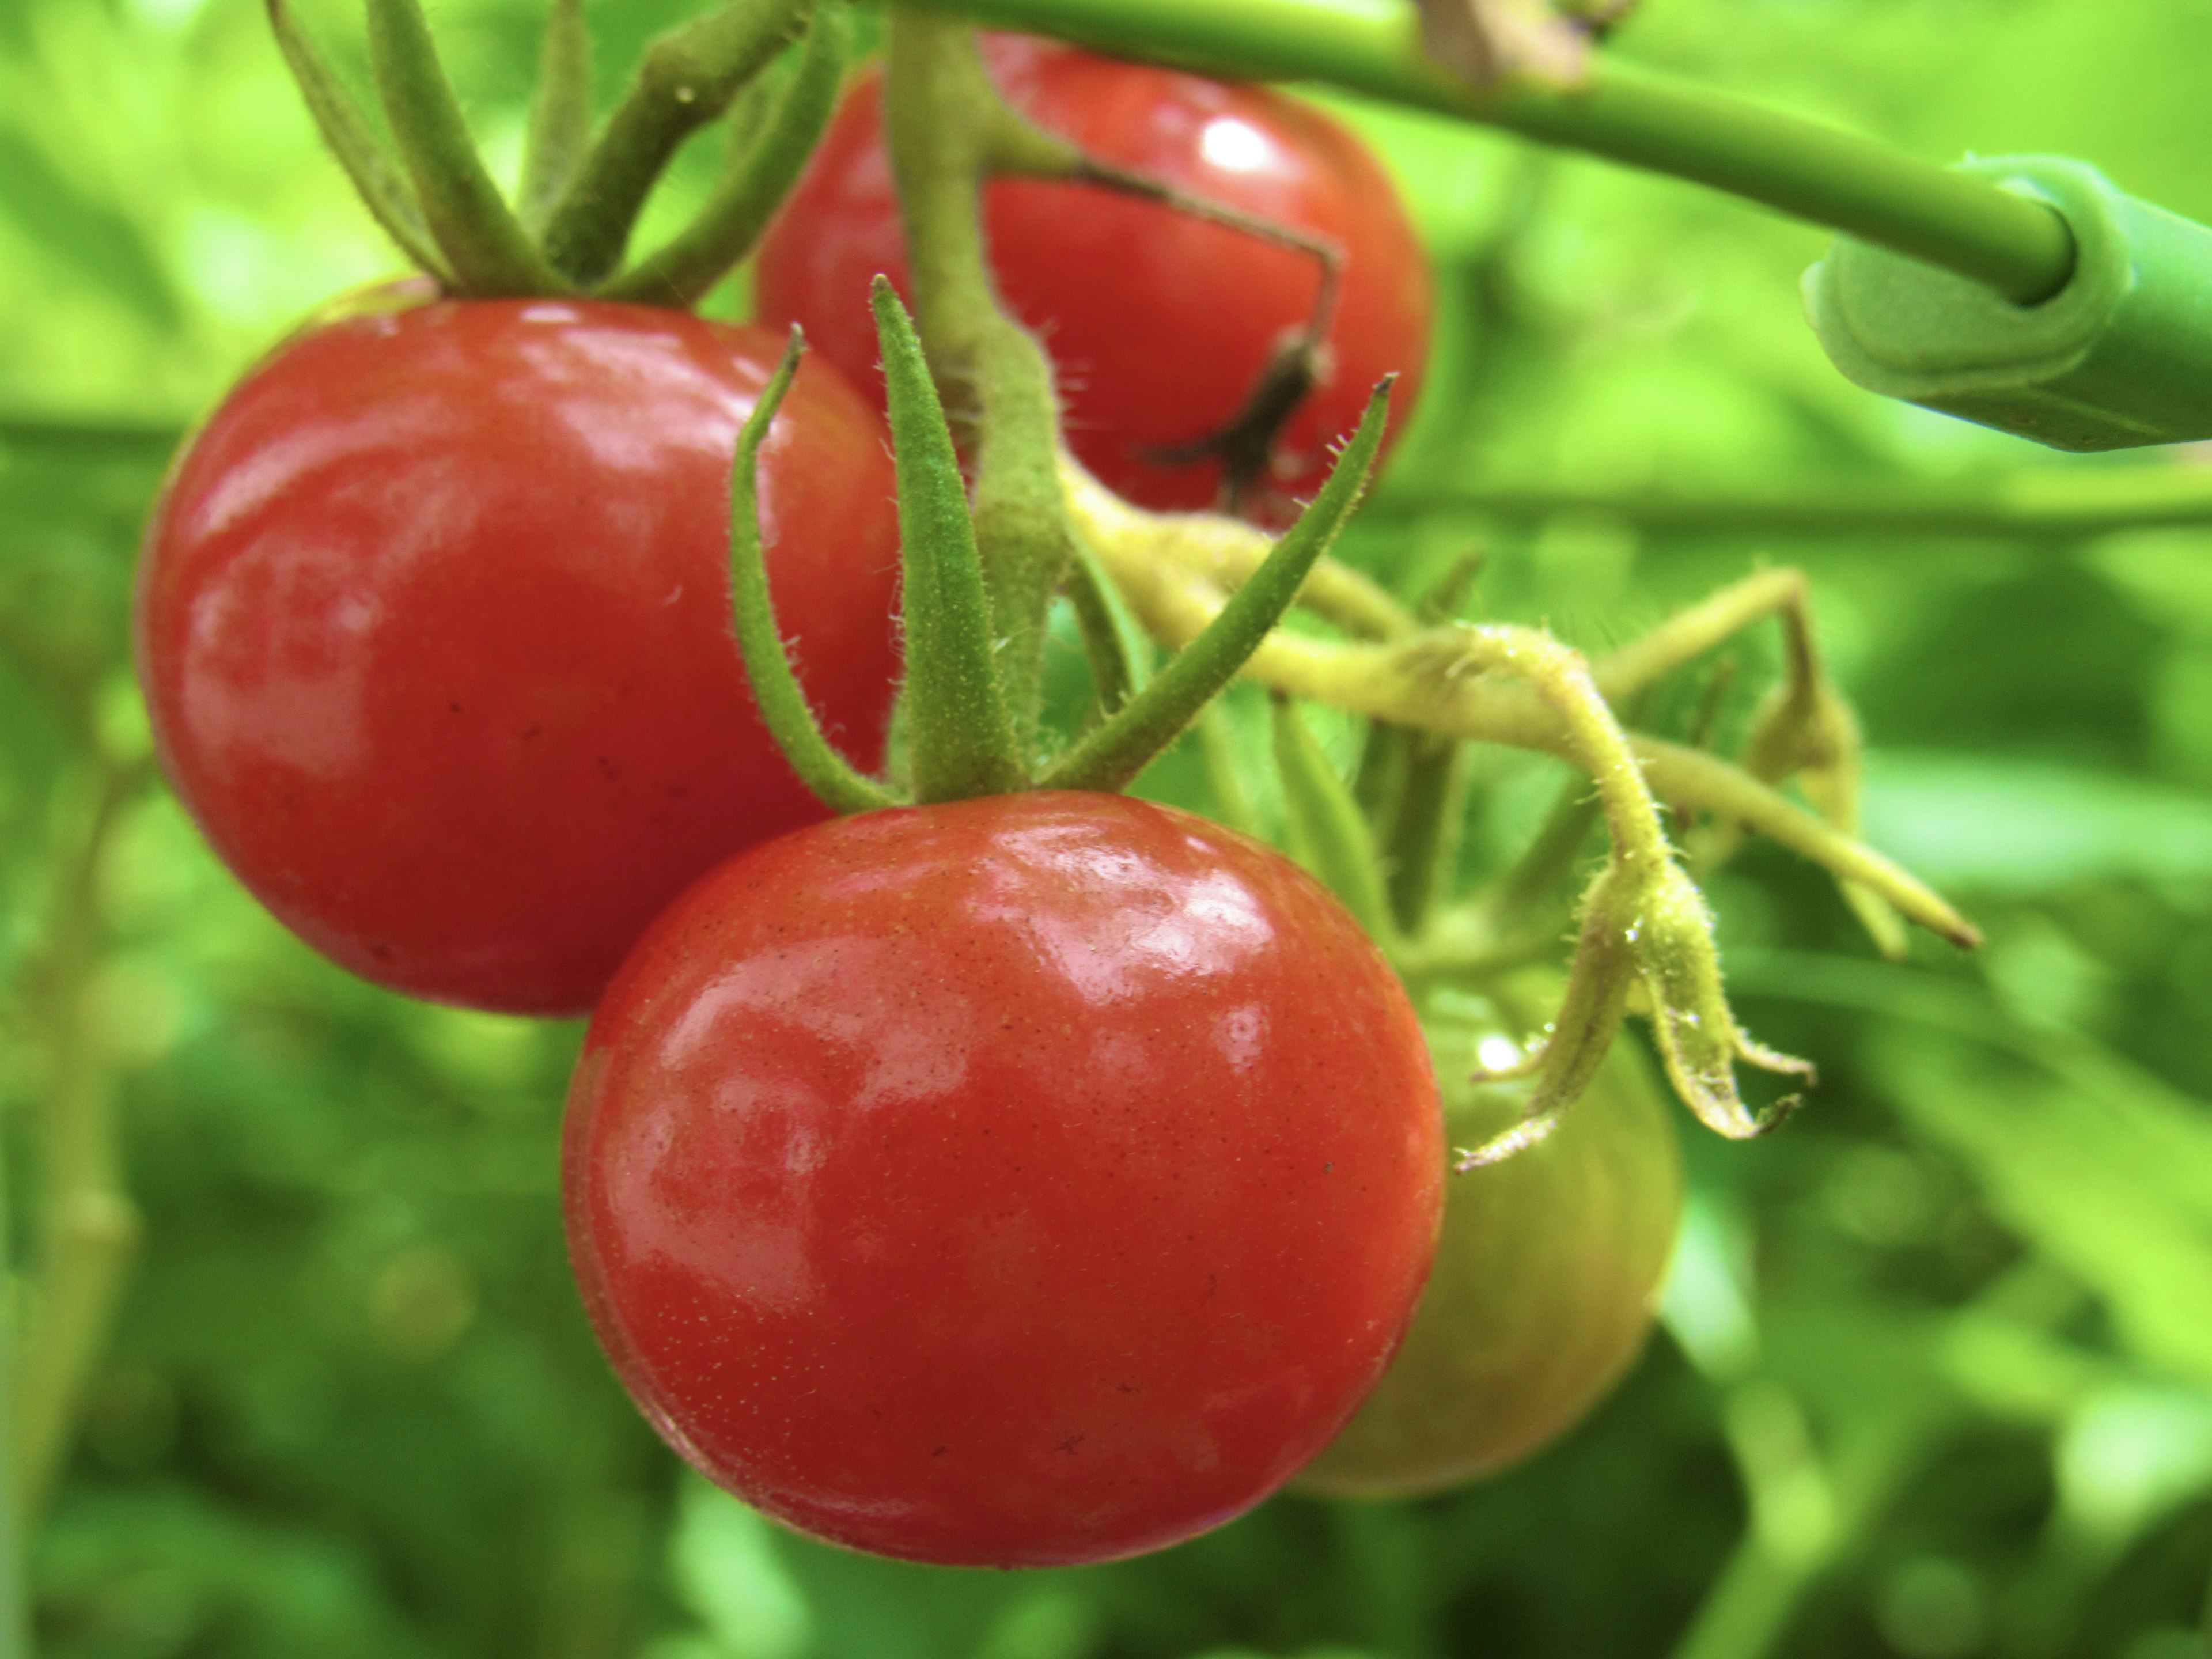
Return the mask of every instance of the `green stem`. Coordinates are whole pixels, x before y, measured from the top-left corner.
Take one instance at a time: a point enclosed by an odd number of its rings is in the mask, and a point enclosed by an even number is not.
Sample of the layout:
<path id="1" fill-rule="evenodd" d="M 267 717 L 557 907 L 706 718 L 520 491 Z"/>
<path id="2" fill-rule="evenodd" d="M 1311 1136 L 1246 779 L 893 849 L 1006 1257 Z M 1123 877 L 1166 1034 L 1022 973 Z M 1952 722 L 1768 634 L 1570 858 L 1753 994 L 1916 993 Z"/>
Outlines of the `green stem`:
<path id="1" fill-rule="evenodd" d="M 1410 736 L 1405 773 L 1382 848 L 1392 908 L 1400 927 L 1409 934 L 1419 933 L 1449 881 L 1458 849 L 1460 822 L 1464 804 L 1465 747 L 1456 740 L 1422 733 Z"/>
<path id="2" fill-rule="evenodd" d="M 1079 546 L 1064 588 L 1079 626 L 1092 678 L 1094 695 L 1091 726 L 1111 717 L 1150 679 L 1150 643 L 1093 555 Z"/>
<path id="3" fill-rule="evenodd" d="M 1201 762 L 1214 802 L 1216 818 L 1255 840 L 1266 841 L 1265 827 L 1246 787 L 1238 766 L 1239 746 L 1224 701 L 1218 699 L 1206 706 L 1194 726 L 1199 742 Z"/>
<path id="4" fill-rule="evenodd" d="M 754 698 L 767 727 L 800 778 L 824 804 L 842 813 L 860 812 L 902 804 L 897 797 L 860 772 L 827 740 L 795 676 L 776 619 L 767 574 L 757 509 L 757 456 L 798 367 L 804 343 L 795 326 L 789 346 L 740 434 L 732 478 L 732 586 L 737 635 Z"/>
<path id="5" fill-rule="evenodd" d="M 809 0 L 730 0 L 729 4 L 664 33 L 648 46 L 635 76 L 551 216 L 545 236 L 546 255 L 553 266 L 580 285 L 595 286 L 616 270 L 646 198 L 683 140 L 724 112 L 739 88 L 758 74 L 798 29 Z"/>
<path id="6" fill-rule="evenodd" d="M 67 1451 L 82 1391 L 99 1358 L 138 1242 L 140 1220 L 123 1187 L 111 1083 L 83 1018 L 84 988 L 98 961 L 99 875 L 111 835 L 125 807 L 148 780 L 143 763 L 102 762 L 85 836 L 62 878 L 49 949 L 42 960 L 37 1000 L 50 1046 L 50 1067 L 43 1092 L 44 1200 L 35 1311 L 23 1335 L 21 1367 L 13 1380 L 16 1444 L 15 1500 L 20 1524 L 33 1524 Z"/>
<path id="7" fill-rule="evenodd" d="M 563 292 L 567 286 L 544 258 L 493 183 L 468 131 L 459 104 L 438 60 L 418 0 L 368 0 L 368 35 L 374 76 L 402 155 L 415 185 L 424 221 L 451 269 L 459 290 L 473 297 L 522 296 Z"/>
<path id="8" fill-rule="evenodd" d="M 1600 514 L 1658 532 L 1767 534 L 1844 537 L 1881 534 L 2069 541 L 2126 528 L 2200 526 L 2212 522 L 2212 467 L 2148 464 L 2089 469 L 2053 468 L 2024 471 L 1974 484 L 1925 483 L 1893 477 L 1811 484 L 1785 493 L 1698 495 L 1672 491 L 1507 487 L 1417 489 L 1382 493 L 1370 511 L 1377 519 L 1404 521 L 1442 512 L 1474 513 L 1509 522 L 1537 523 L 1561 514 Z"/>
<path id="9" fill-rule="evenodd" d="M 4 1116 L 0 1116 L 0 1653 L 29 1659 L 31 1650 L 25 1557 L 26 1529 L 21 1523 L 16 1495 L 19 1489 L 15 1465 L 14 1378 L 20 1366 L 19 1322 Z"/>
<path id="10" fill-rule="evenodd" d="M 1211 622 L 1113 719 L 1083 739 L 1047 773 L 1041 787 L 1103 790 L 1119 789 L 1176 737 L 1241 670 L 1290 606 L 1316 560 L 1325 551 L 1357 503 L 1381 443 L 1392 383 L 1388 379 L 1377 387 L 1355 433 L 1318 495 L 1257 571 L 1232 594 Z"/>
<path id="11" fill-rule="evenodd" d="M 1062 36 L 1127 56 L 1190 64 L 1243 78 L 1310 81 L 1505 128 L 1539 140 L 1702 183 L 1987 283 L 2023 304 L 2049 297 L 2064 285 L 2074 269 L 2074 240 L 2063 220 L 2043 204 L 1895 152 L 1873 140 L 1613 61 L 1595 64 L 1585 83 L 1567 91 L 1518 83 L 1483 94 L 1456 82 L 1424 57 L 1415 10 L 1401 0 L 924 0 L 993 25 Z"/>
<path id="12" fill-rule="evenodd" d="M 1025 738 L 1034 728 L 1041 702 L 1047 615 L 1075 545 L 1058 480 L 1058 405 L 1049 361 L 1036 340 L 1001 307 L 990 276 L 979 214 L 981 182 L 1035 135 L 1006 111 L 985 70 L 967 23 L 902 4 L 890 8 L 885 120 L 912 270 L 917 323 L 945 404 L 975 459 L 974 522 L 1000 646 L 1000 672 L 1018 729 Z"/>
<path id="13" fill-rule="evenodd" d="M 1385 952 L 1395 952 L 1398 944 L 1378 849 L 1356 801 L 1291 700 L 1278 694 L 1273 700 L 1275 759 L 1282 784 L 1294 856 L 1333 891 Z"/>
<path id="14" fill-rule="evenodd" d="M 590 145 L 592 77 L 590 38 L 583 17 L 581 0 L 554 0 L 541 52 L 538 83 L 527 130 L 518 198 L 518 212 L 524 227 L 534 233 L 544 231 L 555 206 L 578 172 Z"/>
<path id="15" fill-rule="evenodd" d="M 930 802 L 1009 792 L 1027 783 L 1009 722 L 992 628 L 992 614 L 958 459 L 915 327 L 886 277 L 876 276 L 872 300 L 883 357 L 897 477 L 906 656 L 905 697 L 911 767 L 917 800 Z"/>
<path id="16" fill-rule="evenodd" d="M 758 134 L 732 157 L 713 195 L 692 223 L 670 242 L 606 288 L 606 296 L 678 307 L 692 306 L 749 252 L 799 176 L 834 112 L 851 46 L 850 13 L 841 0 L 823 0 L 817 6 L 795 72 Z"/>

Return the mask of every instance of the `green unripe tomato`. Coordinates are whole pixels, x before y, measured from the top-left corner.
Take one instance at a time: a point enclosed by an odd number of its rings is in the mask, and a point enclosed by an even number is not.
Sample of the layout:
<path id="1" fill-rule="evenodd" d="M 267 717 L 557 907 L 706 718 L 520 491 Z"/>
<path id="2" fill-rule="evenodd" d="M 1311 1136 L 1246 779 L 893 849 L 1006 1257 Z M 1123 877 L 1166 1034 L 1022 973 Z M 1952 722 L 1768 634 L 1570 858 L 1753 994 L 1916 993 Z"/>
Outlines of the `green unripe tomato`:
<path id="1" fill-rule="evenodd" d="M 1683 1206 L 1683 1174 L 1674 1120 L 1644 1055 L 1625 1039 L 1549 1140 L 1502 1164 L 1449 1178 L 1443 1236 L 1431 1279 L 1401 1348 L 1376 1389 L 1339 1437 L 1298 1476 L 1298 1488 L 1330 1498 L 1388 1498 L 1426 1493 L 1495 1472 L 1553 1442 L 1581 1419 L 1629 1370 L 1647 1336 Z M 1512 981 L 1487 998 L 1447 991 L 1432 994 L 1421 1016 L 1443 1090 L 1449 1146 L 1477 1146 L 1511 1122 L 1526 1087 L 1468 1083 L 1473 1070 L 1509 1060 L 1559 1003 L 1557 981 L 1534 975 Z"/>

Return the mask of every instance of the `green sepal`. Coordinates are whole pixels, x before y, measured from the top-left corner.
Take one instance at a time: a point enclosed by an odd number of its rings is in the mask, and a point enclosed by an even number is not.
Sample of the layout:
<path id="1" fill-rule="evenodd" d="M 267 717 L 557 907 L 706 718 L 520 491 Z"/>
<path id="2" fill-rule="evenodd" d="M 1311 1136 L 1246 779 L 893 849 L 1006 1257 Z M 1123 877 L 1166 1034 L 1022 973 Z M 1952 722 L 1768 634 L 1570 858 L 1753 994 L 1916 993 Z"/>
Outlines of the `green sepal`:
<path id="1" fill-rule="evenodd" d="M 995 638 L 965 485 L 951 437 L 912 320 L 886 277 L 878 276 L 871 295 L 884 368 L 898 489 L 906 664 L 905 693 L 913 781 L 917 800 L 933 802 L 1015 791 L 1029 782 L 1018 755 L 997 668 Z"/>
<path id="2" fill-rule="evenodd" d="M 267 13 L 276 40 L 320 135 L 348 176 L 369 213 L 410 261 L 449 290 L 455 286 L 454 277 L 428 228 L 408 179 L 384 150 L 362 112 L 317 52 L 283 0 L 267 0 Z"/>
<path id="3" fill-rule="evenodd" d="M 844 0 L 819 0 L 794 72 L 762 127 L 732 151 L 730 161 L 707 204 L 684 231 L 603 290 L 611 298 L 679 307 L 692 306 L 750 252 L 799 176 L 834 112 L 851 49 L 852 23 Z"/>
<path id="4" fill-rule="evenodd" d="M 729 0 L 729 4 L 664 33 L 649 45 L 635 77 L 551 216 L 544 240 L 546 258 L 566 276 L 584 288 L 601 284 L 617 269 L 642 206 L 676 149 L 692 132 L 722 114 L 740 88 L 759 73 L 791 38 L 807 9 L 808 0 Z"/>
<path id="5" fill-rule="evenodd" d="M 1320 493 L 1261 565 L 1229 599 L 1210 623 L 1111 720 L 1080 741 L 1048 772 L 1040 787 L 1109 791 L 1122 787 L 1174 740 L 1247 662 L 1296 599 L 1298 588 L 1357 506 L 1382 439 L 1394 376 L 1377 385 L 1361 422 Z"/>
<path id="6" fill-rule="evenodd" d="M 766 726 L 803 782 L 834 811 L 854 813 L 905 804 L 901 798 L 860 772 L 828 742 L 798 681 L 778 626 L 766 568 L 757 507 L 757 455 L 796 372 L 805 342 L 795 325 L 785 354 L 740 433 L 732 477 L 731 554 L 732 594 L 737 636 L 755 701 Z"/>
<path id="7" fill-rule="evenodd" d="M 1284 793 L 1292 856 L 1329 888 L 1387 952 L 1398 943 L 1380 854 L 1367 823 L 1352 793 L 1290 700 L 1278 694 L 1272 699 L 1274 754 Z"/>
<path id="8" fill-rule="evenodd" d="M 1201 763 L 1214 803 L 1216 818 L 1253 839 L 1265 842 L 1270 839 L 1247 786 L 1240 763 L 1241 750 L 1224 701 L 1217 699 L 1207 705 L 1192 726 L 1197 738 Z"/>
<path id="9" fill-rule="evenodd" d="M 460 106 L 438 60 L 418 0 L 368 0 L 368 40 L 376 82 L 404 161 L 413 180 L 424 220 L 453 274 L 455 291 L 473 297 L 520 296 L 564 293 L 568 288 L 544 259 L 493 183 L 468 131 Z"/>
<path id="10" fill-rule="evenodd" d="M 543 233 L 554 209 L 578 171 L 590 145 L 592 121 L 591 44 L 580 0 L 553 0 L 540 55 L 539 77 L 526 137 L 517 210 L 521 223 L 532 234 Z"/>

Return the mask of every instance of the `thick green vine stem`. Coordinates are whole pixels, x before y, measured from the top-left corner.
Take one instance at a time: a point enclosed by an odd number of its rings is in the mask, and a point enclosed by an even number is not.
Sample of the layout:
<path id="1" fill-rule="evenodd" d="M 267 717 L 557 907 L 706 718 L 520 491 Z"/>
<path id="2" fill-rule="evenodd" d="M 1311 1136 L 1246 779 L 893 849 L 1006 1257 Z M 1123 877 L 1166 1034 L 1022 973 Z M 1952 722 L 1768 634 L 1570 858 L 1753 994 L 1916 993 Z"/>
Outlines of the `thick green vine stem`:
<path id="1" fill-rule="evenodd" d="M 605 297 L 680 307 L 693 306 L 751 249 L 806 165 L 834 111 L 851 48 L 852 22 L 844 0 L 817 0 L 796 70 L 759 131 L 732 149 L 722 177 L 695 221 L 676 238 L 604 288 Z"/>
<path id="2" fill-rule="evenodd" d="M 373 69 L 400 153 L 415 185 L 424 220 L 453 273 L 468 293 L 481 297 L 557 294 L 568 286 L 539 250 L 494 185 L 468 131 L 460 106 L 439 62 L 418 0 L 368 0 L 368 33 Z"/>
<path id="3" fill-rule="evenodd" d="M 904 804 L 902 798 L 860 772 L 827 740 L 799 683 L 778 626 L 767 574 L 757 507 L 757 458 L 778 410 L 793 380 L 804 347 L 802 335 L 794 325 L 786 352 L 740 433 L 732 477 L 732 586 L 737 636 L 756 703 L 769 732 L 804 783 L 834 811 L 853 813 Z"/>
<path id="4" fill-rule="evenodd" d="M 984 578 L 958 459 L 915 327 L 887 278 L 875 277 L 872 300 L 884 362 L 898 483 L 906 662 L 905 713 L 915 797 L 923 802 L 953 799 L 1018 789 L 1028 781 L 1008 718 Z"/>
<path id="5" fill-rule="evenodd" d="M 1046 614 L 1072 558 L 1073 544 L 1057 475 L 1058 410 L 1049 362 L 1040 344 L 1000 306 L 990 276 L 979 216 L 981 183 L 1034 132 L 1006 110 L 988 76 L 967 22 L 895 3 L 889 10 L 885 125 L 909 249 L 918 327 L 945 408 L 975 462 L 974 516 L 1000 646 L 1000 671 L 1018 732 L 1029 740 L 1041 707 Z"/>
<path id="6" fill-rule="evenodd" d="M 1185 728 L 1243 668 L 1292 603 L 1307 575 L 1355 508 L 1381 446 L 1393 380 L 1386 379 L 1375 389 L 1361 422 L 1320 492 L 1268 557 L 1164 669 L 1114 717 L 1084 738 L 1047 772 L 1042 787 L 1109 790 L 1121 788 Z"/>
<path id="7" fill-rule="evenodd" d="M 1426 58 L 1416 8 L 1402 0 L 912 0 L 995 26 L 1048 33 L 1128 57 L 1179 64 L 1233 78 L 1310 81 L 1504 128 L 1535 139 L 1704 184 L 1990 284 L 2020 304 L 2033 304 L 2064 288 L 2075 268 L 2075 240 L 2065 220 L 2043 203 L 1894 151 L 1860 136 L 1620 62 L 1593 62 L 1576 86 L 1550 88 L 1522 76 L 1487 93 L 1471 87 Z"/>
<path id="8" fill-rule="evenodd" d="M 684 137 L 724 112 L 738 90 L 795 34 L 806 15 L 808 0 L 729 0 L 722 8 L 670 31 L 650 44 L 635 78 L 552 213 L 545 237 L 546 257 L 566 277 L 586 288 L 602 283 L 617 268 L 647 196 Z"/>

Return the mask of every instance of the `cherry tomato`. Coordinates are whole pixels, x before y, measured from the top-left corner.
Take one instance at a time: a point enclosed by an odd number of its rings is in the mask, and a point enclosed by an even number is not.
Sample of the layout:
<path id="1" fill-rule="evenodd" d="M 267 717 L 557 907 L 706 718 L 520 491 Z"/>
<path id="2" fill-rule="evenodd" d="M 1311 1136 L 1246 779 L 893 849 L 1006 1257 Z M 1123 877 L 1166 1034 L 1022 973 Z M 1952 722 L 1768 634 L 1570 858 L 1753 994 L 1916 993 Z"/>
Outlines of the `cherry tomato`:
<path id="1" fill-rule="evenodd" d="M 1306 325 L 1320 287 L 1320 265 L 1310 257 L 1165 207 L 1082 185 L 1002 179 L 988 187 L 987 225 L 997 281 L 1013 310 L 1043 337 L 1058 368 L 1068 440 L 1079 459 L 1111 488 L 1139 504 L 1162 509 L 1213 507 L 1222 477 L 1214 459 L 1174 465 L 1160 453 L 1213 435 L 1240 412 L 1279 341 Z M 1427 350 L 1432 294 L 1426 261 L 1389 179 L 1358 139 L 1319 109 L 1268 89 L 1132 64 L 1019 36 L 987 37 L 988 64 L 1012 106 L 1093 155 L 1281 225 L 1332 239 L 1346 254 L 1340 307 L 1330 333 L 1333 375 L 1291 419 L 1279 441 L 1272 517 L 1322 482 L 1330 441 L 1355 426 L 1373 384 L 1389 371 L 1401 374 L 1393 421 L 1411 409 Z M 878 72 L 857 82 L 761 251 L 756 295 L 764 320 L 801 323 L 817 349 L 880 398 L 881 380 L 867 303 L 868 282 L 880 270 L 908 292 L 906 252 L 882 127 L 883 77 Z"/>
<path id="2" fill-rule="evenodd" d="M 563 1170 L 571 1255 L 591 1318 L 621 1377 L 667 1442 L 714 1481 L 793 1527 L 848 1547 L 926 1562 L 1009 1566 L 1092 1562 L 1161 1547 L 1224 1522 L 1269 1494 L 1334 1435 L 1383 1370 L 1417 1297 L 1437 1238 L 1444 1158 L 1436 1082 L 1413 1012 L 1395 976 L 1349 915 L 1279 855 L 1198 817 L 1119 796 L 1041 792 L 867 814 L 799 832 L 731 860 L 688 892 L 640 943 L 597 1010 L 570 1097 Z"/>
<path id="3" fill-rule="evenodd" d="M 729 615 L 729 477 L 736 436 L 781 352 L 776 337 L 663 310 L 570 301 L 435 303 L 353 317 L 298 337 L 246 379 L 188 447 L 154 516 L 139 582 L 137 659 L 166 773 L 218 853 L 276 916 L 328 957 L 374 981 L 430 999 L 529 1014 L 584 1012 L 654 914 L 727 854 L 827 816 L 786 765 L 753 710 Z M 810 696 L 861 765 L 878 761 L 896 672 L 894 483 L 879 419 L 831 367 L 805 365 L 763 452 L 761 496 L 774 592 Z"/>
<path id="4" fill-rule="evenodd" d="M 1624 1040 L 1552 1138 L 1504 1163 L 1451 1177 L 1436 1267 L 1404 1344 L 1380 1386 L 1344 1431 L 1298 1479 L 1302 1488 L 1333 1497 L 1415 1496 L 1489 1474 L 1529 1455 L 1568 1431 L 1618 1382 L 1642 1349 L 1679 1224 L 1684 1180 L 1673 1116 L 1641 1056 Z M 1476 1145 L 1508 1124 L 1520 1091 L 1464 1082 L 1477 1064 L 1496 1064 L 1485 1044 L 1525 1042 L 1559 994 L 1542 975 L 1507 987 L 1494 1009 L 1431 1006 L 1424 1016 L 1445 1088 L 1448 1132 L 1455 1146 Z"/>

